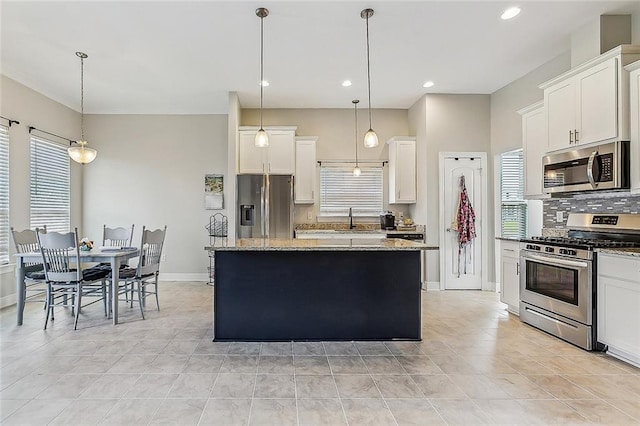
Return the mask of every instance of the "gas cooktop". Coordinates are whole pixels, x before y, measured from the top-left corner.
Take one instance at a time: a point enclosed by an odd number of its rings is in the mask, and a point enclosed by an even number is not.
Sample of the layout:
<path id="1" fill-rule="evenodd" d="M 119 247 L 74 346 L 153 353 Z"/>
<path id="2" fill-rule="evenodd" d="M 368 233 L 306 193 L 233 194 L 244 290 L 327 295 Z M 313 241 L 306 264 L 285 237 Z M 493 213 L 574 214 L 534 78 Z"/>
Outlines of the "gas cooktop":
<path id="1" fill-rule="evenodd" d="M 525 240 L 522 242 L 531 243 L 537 243 L 549 245 L 561 246 L 584 249 L 586 250 L 598 248 L 631 248 L 640 247 L 640 242 L 632 241 L 626 241 L 611 239 L 601 238 L 559 237 L 535 237 Z"/>

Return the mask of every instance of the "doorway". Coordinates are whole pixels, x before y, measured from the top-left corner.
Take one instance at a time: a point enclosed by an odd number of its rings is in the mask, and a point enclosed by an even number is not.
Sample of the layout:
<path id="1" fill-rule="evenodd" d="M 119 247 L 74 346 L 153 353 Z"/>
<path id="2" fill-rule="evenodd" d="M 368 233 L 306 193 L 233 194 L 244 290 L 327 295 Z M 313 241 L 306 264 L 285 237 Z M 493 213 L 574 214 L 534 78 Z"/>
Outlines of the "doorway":
<path id="1" fill-rule="evenodd" d="M 439 163 L 440 175 L 439 193 L 440 235 L 440 290 L 475 290 L 488 289 L 487 283 L 488 261 L 486 227 L 484 223 L 487 216 L 487 154 L 482 152 L 462 152 L 458 153 L 440 153 Z M 463 176 L 471 205 L 475 213 L 475 219 L 476 237 L 464 248 L 459 250 L 457 230 L 452 227 L 458 207 L 460 192 L 459 181 Z"/>

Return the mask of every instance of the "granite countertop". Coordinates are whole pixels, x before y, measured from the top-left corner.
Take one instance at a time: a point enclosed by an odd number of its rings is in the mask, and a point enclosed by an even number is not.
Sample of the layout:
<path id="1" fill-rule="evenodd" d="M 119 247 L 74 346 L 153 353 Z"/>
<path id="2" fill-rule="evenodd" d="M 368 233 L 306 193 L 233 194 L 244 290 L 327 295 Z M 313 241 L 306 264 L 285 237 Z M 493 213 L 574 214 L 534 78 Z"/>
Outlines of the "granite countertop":
<path id="1" fill-rule="evenodd" d="M 413 225 L 404 229 L 388 230 L 381 229 L 379 224 L 375 223 L 359 224 L 355 224 L 353 229 L 349 229 L 348 223 L 312 223 L 310 224 L 299 224 L 295 226 L 295 232 L 300 234 L 307 233 L 382 233 L 386 234 L 411 233 L 424 233 L 424 225 Z"/>
<path id="2" fill-rule="evenodd" d="M 523 240 L 519 238 L 509 237 L 496 236 L 495 239 L 497 240 L 508 241 L 519 242 Z"/>
<path id="3" fill-rule="evenodd" d="M 223 251 L 319 251 L 323 250 L 340 251 L 404 251 L 429 250 L 434 248 L 423 243 L 413 241 L 397 239 L 360 239 L 356 238 L 344 239 L 266 239 L 259 238 L 255 239 L 237 239 L 235 244 L 231 244 L 227 246 L 206 246 L 204 250 Z"/>
<path id="4" fill-rule="evenodd" d="M 640 257 L 640 248 L 610 248 L 606 249 L 597 249 L 597 251 L 601 253 L 621 255 L 627 256 Z"/>

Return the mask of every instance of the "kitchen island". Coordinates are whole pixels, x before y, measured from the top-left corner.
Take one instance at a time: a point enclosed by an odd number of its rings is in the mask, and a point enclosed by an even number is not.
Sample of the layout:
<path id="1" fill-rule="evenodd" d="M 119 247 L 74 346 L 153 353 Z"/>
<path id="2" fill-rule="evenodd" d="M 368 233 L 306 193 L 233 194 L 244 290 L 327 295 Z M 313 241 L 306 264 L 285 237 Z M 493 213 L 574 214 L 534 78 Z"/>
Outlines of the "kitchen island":
<path id="1" fill-rule="evenodd" d="M 239 239 L 235 244 L 222 247 L 204 247 L 215 253 L 214 283 L 214 341 L 394 340 L 421 340 L 421 273 L 420 251 L 428 248 L 425 244 L 411 241 L 391 239 L 342 239 L 338 240 L 294 239 Z"/>

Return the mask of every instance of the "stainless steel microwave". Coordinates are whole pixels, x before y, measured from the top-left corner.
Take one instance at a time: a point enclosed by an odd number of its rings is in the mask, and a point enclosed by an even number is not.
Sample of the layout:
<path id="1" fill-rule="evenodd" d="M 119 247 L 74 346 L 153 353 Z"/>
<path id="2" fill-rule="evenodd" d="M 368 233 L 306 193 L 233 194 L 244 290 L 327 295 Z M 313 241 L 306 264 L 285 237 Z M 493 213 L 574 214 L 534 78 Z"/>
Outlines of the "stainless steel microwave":
<path id="1" fill-rule="evenodd" d="M 630 188 L 630 158 L 628 141 L 617 141 L 600 145 L 549 155 L 543 157 L 543 192 L 548 193 L 579 192 L 601 190 L 621 190 Z"/>

